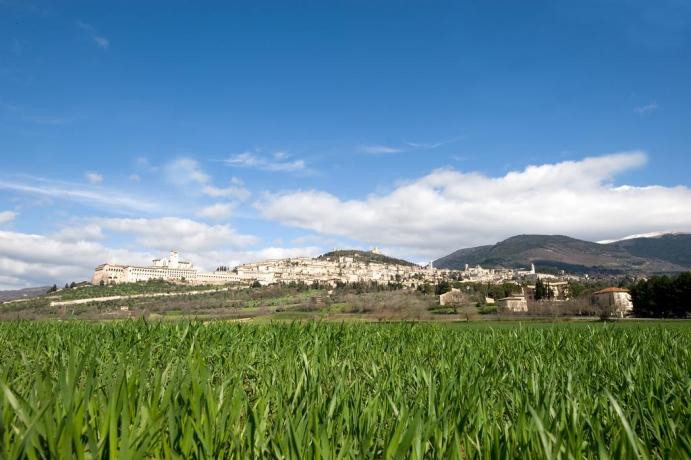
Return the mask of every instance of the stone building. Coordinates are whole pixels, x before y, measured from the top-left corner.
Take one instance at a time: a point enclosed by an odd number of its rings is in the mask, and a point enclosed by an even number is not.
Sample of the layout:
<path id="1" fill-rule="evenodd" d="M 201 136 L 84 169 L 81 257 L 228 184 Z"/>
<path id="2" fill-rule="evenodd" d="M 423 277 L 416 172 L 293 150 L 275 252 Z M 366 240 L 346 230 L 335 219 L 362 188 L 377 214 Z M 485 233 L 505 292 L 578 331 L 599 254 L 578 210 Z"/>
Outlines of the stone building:
<path id="1" fill-rule="evenodd" d="M 452 288 L 451 291 L 444 293 L 439 296 L 439 306 L 454 305 L 459 305 L 463 303 L 465 299 L 463 294 L 461 290 L 457 288 Z"/>
<path id="2" fill-rule="evenodd" d="M 500 311 L 507 312 L 528 312 L 528 307 L 527 302 L 525 297 L 516 295 L 503 298 L 497 300 L 497 306 Z"/>
<path id="3" fill-rule="evenodd" d="M 615 287 L 609 287 L 596 292 L 592 294 L 591 301 L 592 304 L 606 311 L 610 311 L 615 316 L 623 317 L 633 311 L 633 305 L 629 291 L 626 289 Z"/>

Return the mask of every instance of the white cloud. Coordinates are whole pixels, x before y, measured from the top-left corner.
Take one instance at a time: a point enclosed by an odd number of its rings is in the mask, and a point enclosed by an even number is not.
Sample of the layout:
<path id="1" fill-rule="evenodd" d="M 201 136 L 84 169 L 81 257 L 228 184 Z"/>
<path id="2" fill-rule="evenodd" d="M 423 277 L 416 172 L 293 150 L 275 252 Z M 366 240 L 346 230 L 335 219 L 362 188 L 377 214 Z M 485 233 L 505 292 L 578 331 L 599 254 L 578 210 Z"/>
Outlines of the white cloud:
<path id="1" fill-rule="evenodd" d="M 93 221 L 105 229 L 121 233 L 133 235 L 138 243 L 148 248 L 159 250 L 169 250 L 175 248 L 181 251 L 196 252 L 203 252 L 225 247 L 236 248 L 257 244 L 258 240 L 257 236 L 237 233 L 232 227 L 225 225 L 209 225 L 188 219 L 173 217 L 149 219 L 112 218 L 100 219 Z"/>
<path id="2" fill-rule="evenodd" d="M 96 45 L 105 51 L 109 48 L 110 42 L 106 37 L 101 34 L 91 25 L 87 23 L 81 21 L 77 21 L 77 26 L 83 30 L 88 33 L 88 34 Z"/>
<path id="3" fill-rule="evenodd" d="M 225 160 L 225 163 L 231 166 L 236 167 L 249 168 L 272 172 L 294 172 L 306 170 L 306 165 L 305 161 L 300 159 L 289 161 L 288 156 L 285 152 L 276 152 L 270 159 L 253 152 L 246 152 L 234 155 Z"/>
<path id="4" fill-rule="evenodd" d="M 94 184 L 99 184 L 103 181 L 103 177 L 100 173 L 92 171 L 89 171 L 85 173 L 85 177 L 89 183 Z"/>
<path id="5" fill-rule="evenodd" d="M 57 283 L 62 284 L 66 282 L 90 279 L 96 265 L 106 261 L 142 264 L 151 259 L 151 254 L 106 248 L 98 242 L 79 240 L 71 240 L 53 236 L 0 231 L 0 289 L 8 289 Z"/>
<path id="6" fill-rule="evenodd" d="M 10 211 L 3 211 L 1 212 L 0 213 L 0 224 L 4 224 L 13 221 L 16 217 L 17 216 L 16 212 Z"/>
<path id="7" fill-rule="evenodd" d="M 219 220 L 228 219 L 232 214 L 235 207 L 234 203 L 216 203 L 200 210 L 197 214 L 198 216 L 214 220 Z"/>
<path id="8" fill-rule="evenodd" d="M 141 176 L 140 176 L 137 174 L 131 174 L 129 177 L 130 181 L 134 182 L 135 183 L 140 183 L 141 181 Z"/>
<path id="9" fill-rule="evenodd" d="M 322 253 L 322 249 L 314 246 L 308 246 L 306 247 L 295 247 L 291 248 L 279 247 L 269 247 L 256 251 L 249 252 L 243 255 L 245 261 L 252 261 L 272 259 L 292 258 L 297 257 L 313 257 Z"/>
<path id="10" fill-rule="evenodd" d="M 651 112 L 656 111 L 659 107 L 656 102 L 651 102 L 651 103 L 641 106 L 636 107 L 634 108 L 634 112 L 640 115 L 644 115 Z"/>
<path id="11" fill-rule="evenodd" d="M 104 239 L 101 227 L 93 223 L 82 223 L 80 222 L 63 228 L 53 236 L 56 239 L 63 242 L 70 242 L 87 241 L 100 240 Z"/>
<path id="12" fill-rule="evenodd" d="M 345 200 L 326 192 L 314 190 L 288 192 L 266 196 L 255 205 L 265 217 L 289 225 L 313 230 L 322 234 L 348 237 L 372 245 L 398 247 L 407 255 L 430 257 L 441 256 L 459 248 L 496 242 L 509 236 L 522 233 L 565 234 L 591 240 L 600 240 L 626 234 L 651 232 L 665 227 L 691 231 L 691 189 L 683 186 L 671 187 L 655 186 L 641 187 L 612 185 L 612 179 L 619 173 L 643 165 L 647 159 L 643 152 L 627 152 L 559 163 L 528 167 L 520 171 L 512 171 L 501 177 L 490 177 L 477 173 L 465 173 L 450 169 L 437 170 L 416 180 L 401 184 L 388 194 L 373 194 L 364 199 Z"/>

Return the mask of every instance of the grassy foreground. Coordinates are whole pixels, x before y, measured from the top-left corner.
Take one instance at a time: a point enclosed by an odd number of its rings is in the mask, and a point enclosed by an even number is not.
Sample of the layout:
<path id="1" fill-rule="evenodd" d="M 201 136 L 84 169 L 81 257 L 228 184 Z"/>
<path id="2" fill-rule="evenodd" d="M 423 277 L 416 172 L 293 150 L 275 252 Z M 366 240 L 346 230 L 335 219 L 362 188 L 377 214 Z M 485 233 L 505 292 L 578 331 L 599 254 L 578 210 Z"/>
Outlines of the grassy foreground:
<path id="1" fill-rule="evenodd" d="M 131 458 L 154 457 L 203 458 L 255 457 L 302 458 L 578 458 L 691 458 L 691 327 L 648 324 L 625 327 L 609 324 L 494 327 L 485 326 L 455 327 L 431 324 L 306 324 L 154 323 L 130 321 L 105 323 L 9 322 L 0 324 L 0 458 Z"/>

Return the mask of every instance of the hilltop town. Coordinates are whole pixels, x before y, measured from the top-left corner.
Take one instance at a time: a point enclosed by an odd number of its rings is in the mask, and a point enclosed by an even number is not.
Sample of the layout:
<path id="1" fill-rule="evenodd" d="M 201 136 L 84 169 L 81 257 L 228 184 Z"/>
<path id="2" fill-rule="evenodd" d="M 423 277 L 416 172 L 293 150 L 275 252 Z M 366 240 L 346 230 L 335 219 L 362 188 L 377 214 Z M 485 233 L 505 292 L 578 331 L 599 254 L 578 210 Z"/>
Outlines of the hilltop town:
<path id="1" fill-rule="evenodd" d="M 394 284 L 401 288 L 414 289 L 423 284 L 435 284 L 445 281 L 500 283 L 514 281 L 533 281 L 538 277 L 555 280 L 555 274 L 537 274 L 533 265 L 528 269 L 514 269 L 471 267 L 467 266 L 462 270 L 439 269 L 430 264 L 423 266 L 385 256 L 376 249 L 369 251 L 334 251 L 315 258 L 305 257 L 266 260 L 238 265 L 231 269 L 222 265 L 213 272 L 203 272 L 190 262 L 181 260 L 177 251 L 171 251 L 167 258 L 153 259 L 151 266 L 140 266 L 105 263 L 96 267 L 92 280 L 93 285 L 115 284 L 154 280 L 184 282 L 192 285 L 223 284 L 235 283 L 269 285 L 276 283 L 298 283 L 334 286 L 341 284 L 362 282 L 369 283 Z"/>

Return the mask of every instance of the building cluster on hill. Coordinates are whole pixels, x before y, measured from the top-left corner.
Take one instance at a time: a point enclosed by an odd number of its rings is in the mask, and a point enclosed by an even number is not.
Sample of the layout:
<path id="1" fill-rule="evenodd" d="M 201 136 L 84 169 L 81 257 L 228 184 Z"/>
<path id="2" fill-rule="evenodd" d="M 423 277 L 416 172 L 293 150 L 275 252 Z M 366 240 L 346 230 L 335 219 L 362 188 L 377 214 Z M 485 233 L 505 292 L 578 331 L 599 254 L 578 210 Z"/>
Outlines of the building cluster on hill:
<path id="1" fill-rule="evenodd" d="M 423 284 L 435 284 L 444 280 L 497 283 L 508 281 L 535 281 L 538 276 L 544 279 L 553 279 L 553 275 L 536 273 L 534 265 L 530 270 L 512 269 L 498 269 L 466 266 L 464 270 L 435 269 L 431 264 L 424 267 L 385 257 L 364 257 L 368 255 L 382 256 L 376 248 L 368 253 L 342 251 L 331 256 L 314 258 L 306 257 L 266 260 L 239 265 L 231 270 L 224 266 L 213 272 L 201 271 L 190 262 L 180 260 L 178 253 L 172 250 L 168 258 L 154 259 L 150 266 L 138 266 L 107 263 L 97 266 L 92 279 L 92 284 L 117 284 L 158 279 L 196 284 L 226 284 L 233 283 L 250 284 L 256 282 L 262 285 L 278 283 L 316 283 L 335 286 L 340 283 L 373 282 L 384 284 L 393 283 L 405 288 L 414 288 Z"/>
<path id="2" fill-rule="evenodd" d="M 164 259 L 155 259 L 152 265 L 145 267 L 105 263 L 97 266 L 92 280 L 92 284 L 115 284 L 159 279 L 197 284 L 257 283 L 264 285 L 279 283 L 298 283 L 335 285 L 339 283 L 374 282 L 386 284 L 393 283 L 412 288 L 424 283 L 436 283 L 444 279 L 444 271 L 436 270 L 430 267 L 421 267 L 416 265 L 370 261 L 361 259 L 358 255 L 323 258 L 310 258 L 306 257 L 268 260 L 239 265 L 231 270 L 221 267 L 213 272 L 203 272 L 189 262 L 179 260 L 178 252 L 172 251 L 169 257 Z"/>
<path id="3" fill-rule="evenodd" d="M 516 287 L 508 289 L 512 293 L 502 298 L 486 298 L 485 303 L 495 303 L 500 310 L 515 312 L 528 312 L 528 301 L 546 300 L 558 302 L 570 299 L 569 282 L 562 277 L 537 273 L 533 264 L 529 270 L 473 267 L 466 266 L 464 270 L 435 269 L 431 264 L 423 267 L 383 256 L 375 250 L 368 253 L 357 251 L 340 251 L 316 258 L 303 257 L 268 260 L 243 264 L 232 269 L 222 266 L 213 272 L 201 271 L 190 262 L 180 260 L 178 253 L 172 250 L 168 258 L 154 259 L 149 266 L 121 265 L 108 263 L 97 266 L 91 282 L 96 285 L 128 283 L 152 280 L 162 280 L 196 285 L 251 284 L 269 285 L 279 283 L 285 284 L 298 283 L 328 286 L 351 283 L 373 283 L 395 285 L 400 288 L 412 289 L 450 282 L 500 284 Z M 618 311 L 631 311 L 630 296 L 627 291 L 610 289 L 594 293 L 593 303 L 614 307 Z M 454 305 L 464 299 L 464 290 L 457 287 L 439 296 L 440 305 Z"/>

